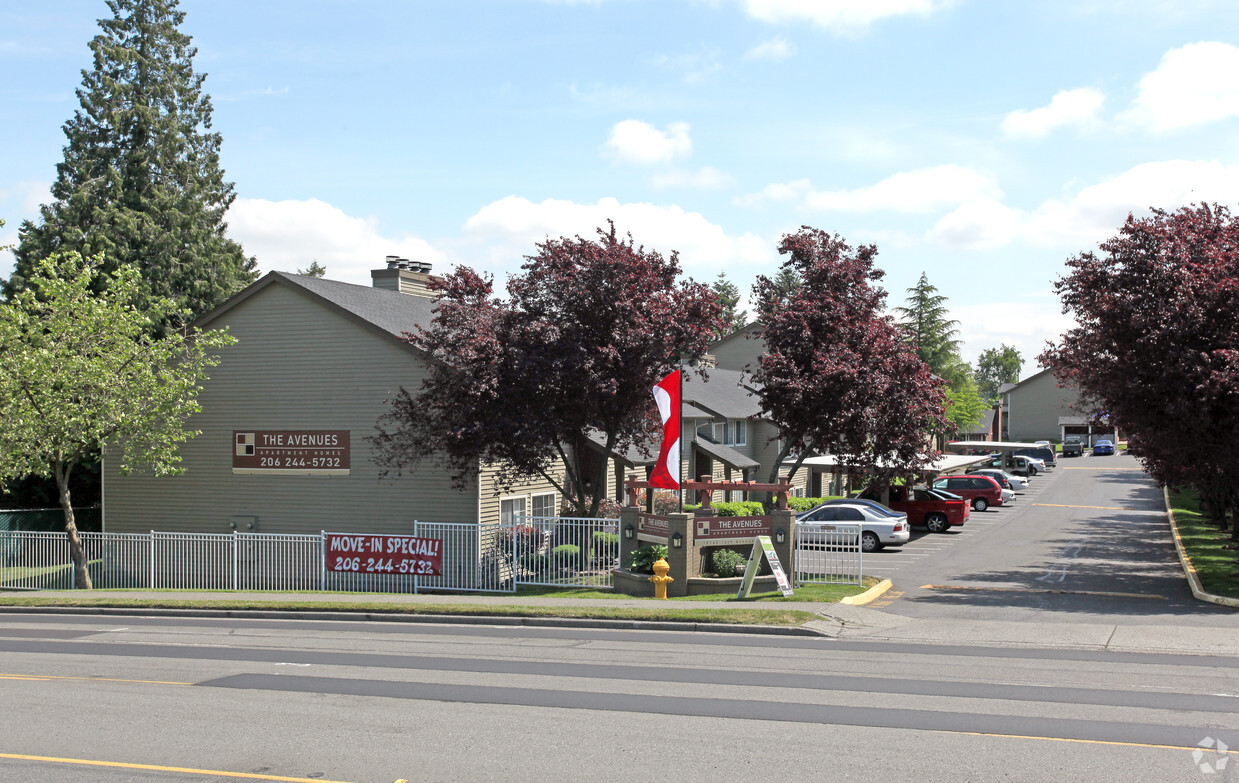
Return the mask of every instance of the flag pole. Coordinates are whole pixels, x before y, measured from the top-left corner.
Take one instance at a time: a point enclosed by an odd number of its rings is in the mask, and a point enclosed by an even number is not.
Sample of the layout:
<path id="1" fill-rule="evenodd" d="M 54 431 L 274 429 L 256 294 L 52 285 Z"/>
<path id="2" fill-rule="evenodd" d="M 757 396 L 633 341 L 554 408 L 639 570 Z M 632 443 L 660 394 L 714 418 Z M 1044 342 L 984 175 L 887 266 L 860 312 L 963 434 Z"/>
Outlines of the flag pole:
<path id="1" fill-rule="evenodd" d="M 678 417 L 680 432 L 676 434 L 680 437 L 682 443 L 683 427 L 683 366 L 682 359 L 677 362 L 680 389 Z M 685 493 L 683 476 L 684 472 L 683 467 L 683 449 L 681 449 L 678 472 L 679 472 L 679 511 L 682 515 L 684 511 L 684 497 Z M 690 437 L 689 445 L 690 449 L 692 441 Z"/>

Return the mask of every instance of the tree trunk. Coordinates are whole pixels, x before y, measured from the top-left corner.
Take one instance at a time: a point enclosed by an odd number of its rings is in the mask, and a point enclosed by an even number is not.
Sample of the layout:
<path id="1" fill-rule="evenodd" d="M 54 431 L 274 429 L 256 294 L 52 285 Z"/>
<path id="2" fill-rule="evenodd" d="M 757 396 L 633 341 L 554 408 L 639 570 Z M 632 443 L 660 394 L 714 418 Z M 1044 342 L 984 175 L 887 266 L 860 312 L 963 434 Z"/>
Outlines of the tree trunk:
<path id="1" fill-rule="evenodd" d="M 66 532 L 69 542 L 74 574 L 74 589 L 92 590 L 93 588 L 87 565 L 86 553 L 77 529 L 72 507 L 68 482 L 72 464 L 66 464 L 58 460 L 55 466 L 55 473 L 60 503 L 64 514 Z"/>

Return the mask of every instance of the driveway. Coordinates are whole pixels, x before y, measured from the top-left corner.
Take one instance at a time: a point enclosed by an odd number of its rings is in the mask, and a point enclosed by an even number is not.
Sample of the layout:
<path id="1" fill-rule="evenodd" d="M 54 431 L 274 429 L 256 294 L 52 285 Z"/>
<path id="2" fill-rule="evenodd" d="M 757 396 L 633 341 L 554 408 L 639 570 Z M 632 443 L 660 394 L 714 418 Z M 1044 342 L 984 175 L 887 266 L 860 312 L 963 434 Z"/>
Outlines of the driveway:
<path id="1" fill-rule="evenodd" d="M 1191 595 L 1174 550 L 1160 490 L 1132 456 L 1118 455 L 1060 460 L 1057 468 L 1037 476 L 1015 504 L 972 514 L 965 526 L 937 536 L 918 531 L 906 546 L 866 555 L 865 573 L 892 579 L 895 589 L 870 606 L 910 617 L 943 617 L 1017 621 L 1054 619 L 1063 622 L 1095 622 L 1099 616 L 1121 614 L 1154 624 L 1229 624 L 1239 627 L 1239 612 L 1198 602 Z"/>

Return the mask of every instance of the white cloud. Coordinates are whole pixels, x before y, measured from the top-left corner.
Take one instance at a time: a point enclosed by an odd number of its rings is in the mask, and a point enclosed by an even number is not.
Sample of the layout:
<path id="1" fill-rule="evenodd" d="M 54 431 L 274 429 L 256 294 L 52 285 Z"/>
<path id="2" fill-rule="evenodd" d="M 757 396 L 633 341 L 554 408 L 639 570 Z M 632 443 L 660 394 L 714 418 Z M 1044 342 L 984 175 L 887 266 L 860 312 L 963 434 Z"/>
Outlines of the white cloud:
<path id="1" fill-rule="evenodd" d="M 960 322 L 961 357 L 973 364 L 984 350 L 1005 344 L 1016 348 L 1025 362 L 1020 377 L 1026 378 L 1038 371 L 1036 357 L 1044 350 L 1046 341 L 1057 341 L 1063 333 L 1076 324 L 1070 316 L 1062 314 L 1058 298 L 1050 290 L 1021 295 L 1017 298 L 1005 297 L 1000 301 L 966 302 L 951 302 L 951 316 Z"/>
<path id="2" fill-rule="evenodd" d="M 1036 246 L 1081 250 L 1116 234 L 1129 214 L 1146 215 L 1151 207 L 1172 210 L 1192 203 L 1213 202 L 1232 204 L 1239 202 L 1239 166 L 1222 164 L 1216 161 L 1191 161 L 1174 160 L 1140 164 L 1112 178 L 1083 188 L 1068 199 L 1049 199 L 1030 212 L 1014 209 L 992 200 L 965 203 L 938 221 L 927 237 L 932 241 L 954 249 L 989 249 L 1017 241 Z"/>
<path id="3" fill-rule="evenodd" d="M 760 60 L 768 60 L 775 61 L 787 59 L 796 53 L 796 48 L 794 44 L 781 37 L 778 37 L 765 41 L 750 49 L 745 53 L 743 59 L 747 61 Z"/>
<path id="4" fill-rule="evenodd" d="M 606 228 L 608 219 L 613 220 L 620 234 L 631 233 L 636 243 L 665 254 L 677 249 L 684 272 L 698 281 L 709 282 L 723 269 L 731 280 L 750 280 L 759 269 L 767 269 L 778 258 L 774 243 L 750 233 L 732 236 L 697 212 L 687 212 L 679 206 L 644 203 L 621 203 L 615 198 L 604 198 L 594 204 L 548 199 L 538 203 L 513 195 L 486 205 L 464 224 L 465 237 L 482 247 L 478 254 L 487 257 L 489 272 L 515 271 L 523 257 L 534 252 L 536 243 L 562 236 L 580 236 L 592 240 L 598 227 Z"/>
<path id="5" fill-rule="evenodd" d="M 678 55 L 662 55 L 652 59 L 652 63 L 670 72 L 679 74 L 682 81 L 686 84 L 692 85 L 702 83 L 715 73 L 721 70 L 722 66 L 720 62 L 721 51 L 717 49 L 705 49 L 697 53 L 689 53 Z"/>
<path id="6" fill-rule="evenodd" d="M 0 189 L 0 203 L 8 214 L 0 213 L 0 217 L 10 222 L 18 215 L 25 216 L 35 220 L 40 205 L 52 202 L 51 189 L 52 183 L 44 181 L 35 181 L 19 181 L 6 188 Z"/>
<path id="7" fill-rule="evenodd" d="M 1049 105 L 1035 109 L 1011 111 L 1003 120 L 1002 129 L 1007 136 L 1019 138 L 1040 138 L 1061 127 L 1072 125 L 1087 127 L 1097 123 L 1097 113 L 1105 99 L 1104 94 L 1092 87 L 1061 91 L 1054 95 Z"/>
<path id="8" fill-rule="evenodd" d="M 811 183 L 807 178 L 784 183 L 772 183 L 756 193 L 737 197 L 732 201 L 739 206 L 758 206 L 768 202 L 788 203 L 800 200 L 813 191 Z"/>
<path id="9" fill-rule="evenodd" d="M 307 267 L 315 260 L 325 268 L 330 279 L 370 286 L 370 270 L 383 268 L 385 256 L 391 254 L 435 264 L 435 272 L 444 271 L 445 256 L 424 240 L 410 235 L 385 236 L 379 233 L 376 219 L 354 217 L 331 205 L 316 199 L 276 201 L 238 198 L 228 212 L 229 236 L 241 243 L 248 254 L 256 256 L 261 272 L 275 270 L 292 272 Z"/>
<path id="10" fill-rule="evenodd" d="M 805 203 L 808 208 L 826 211 L 861 212 L 876 211 L 923 212 L 980 198 L 992 198 L 1002 195 L 991 176 L 962 166 L 948 164 L 939 166 L 897 173 L 873 185 L 851 190 L 819 191 L 808 194 Z"/>
<path id="11" fill-rule="evenodd" d="M 707 190 L 725 187 L 733 183 L 732 177 L 725 172 L 709 166 L 705 166 L 696 171 L 690 171 L 675 169 L 653 175 L 650 180 L 656 188 L 683 187 Z"/>
<path id="12" fill-rule="evenodd" d="M 1065 202 L 1051 200 L 1042 205 L 1030 219 L 1026 231 L 1030 241 L 1037 244 L 1056 245 L 1099 241 L 1115 234 L 1129 213 L 1147 214 L 1150 207 L 1172 210 L 1192 203 L 1213 202 L 1232 204 L 1239 202 L 1239 166 L 1222 164 L 1216 161 L 1194 161 L 1173 160 L 1140 164 L 1110 179 L 1082 189 L 1075 197 Z"/>
<path id="13" fill-rule="evenodd" d="M 839 33 L 851 33 L 862 31 L 873 23 L 887 18 L 906 15 L 927 16 L 952 5 L 955 0 L 744 0 L 744 9 L 750 16 L 769 23 L 790 23 L 806 20 L 824 29 Z"/>
<path id="14" fill-rule="evenodd" d="M 1120 118 L 1128 123 L 1144 126 L 1156 134 L 1239 116 L 1239 48 L 1220 42 L 1199 42 L 1168 51 L 1162 58 L 1158 68 L 1142 77 L 1138 96 L 1131 107 Z"/>
<path id="15" fill-rule="evenodd" d="M 606 150 L 618 160 L 645 165 L 669 162 L 691 154 L 692 144 L 689 132 L 690 126 L 683 122 L 672 123 L 664 130 L 659 130 L 646 122 L 631 119 L 618 122 L 611 130 L 605 145 Z"/>
<path id="16" fill-rule="evenodd" d="M 930 232 L 929 238 L 936 243 L 955 249 L 989 249 L 1008 244 L 1022 229 L 1024 217 L 1021 213 L 995 200 L 980 200 L 965 203 L 941 219 Z"/>

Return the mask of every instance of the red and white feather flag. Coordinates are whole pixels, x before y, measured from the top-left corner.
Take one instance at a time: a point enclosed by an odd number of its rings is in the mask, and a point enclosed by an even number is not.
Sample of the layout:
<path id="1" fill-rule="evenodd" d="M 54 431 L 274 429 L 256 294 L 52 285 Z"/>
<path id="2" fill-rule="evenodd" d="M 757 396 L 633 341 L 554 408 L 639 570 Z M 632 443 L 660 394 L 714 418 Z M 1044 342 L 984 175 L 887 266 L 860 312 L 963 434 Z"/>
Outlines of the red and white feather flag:
<path id="1" fill-rule="evenodd" d="M 681 422 L 681 386 L 680 371 L 676 370 L 669 374 L 653 387 L 653 394 L 659 410 L 663 428 L 662 442 L 659 457 L 649 480 L 649 485 L 654 488 L 678 490 L 680 486 L 681 465 L 680 458 Z"/>

